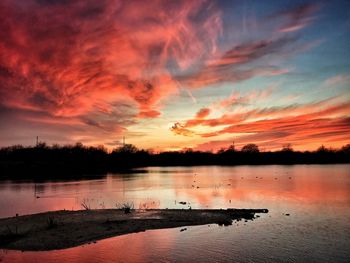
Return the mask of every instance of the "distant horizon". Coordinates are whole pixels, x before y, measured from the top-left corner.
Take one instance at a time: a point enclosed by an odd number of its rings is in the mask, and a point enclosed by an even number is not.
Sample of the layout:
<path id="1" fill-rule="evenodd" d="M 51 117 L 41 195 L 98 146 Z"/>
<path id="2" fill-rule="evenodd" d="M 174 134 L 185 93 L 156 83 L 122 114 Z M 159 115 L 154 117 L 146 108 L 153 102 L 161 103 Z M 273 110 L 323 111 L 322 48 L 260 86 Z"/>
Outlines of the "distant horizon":
<path id="1" fill-rule="evenodd" d="M 30 148 L 30 147 L 34 148 L 41 145 L 45 145 L 47 147 L 51 148 L 56 146 L 61 147 L 72 147 L 82 145 L 80 146 L 87 147 L 99 148 L 103 147 L 110 154 L 113 150 L 120 149 L 126 145 L 130 145 L 136 147 L 140 151 L 149 151 L 154 153 L 175 152 L 184 152 L 189 151 L 208 152 L 216 154 L 221 151 L 225 151 L 229 150 L 234 145 L 234 151 L 240 152 L 244 146 L 249 145 L 257 145 L 259 152 L 277 152 L 282 151 L 288 149 L 295 152 L 315 152 L 323 148 L 330 151 L 335 150 L 337 151 L 347 147 L 350 148 L 350 143 L 346 143 L 338 147 L 328 146 L 324 144 L 320 144 L 319 146 L 314 149 L 310 150 L 297 149 L 291 144 L 287 143 L 283 144 L 281 148 L 270 150 L 264 149 L 266 148 L 262 148 L 257 144 L 253 143 L 249 143 L 243 144 L 238 146 L 236 143 L 232 143 L 220 148 L 216 150 L 199 150 L 194 148 L 186 147 L 176 150 L 169 149 L 169 150 L 164 149 L 164 150 L 157 151 L 152 148 L 143 148 L 129 142 L 125 142 L 125 144 L 121 144 L 117 146 L 111 147 L 107 147 L 103 144 L 97 145 L 91 145 L 85 144 L 81 142 L 69 143 L 64 143 L 60 144 L 58 143 L 54 143 L 50 144 L 45 141 L 40 141 L 39 139 L 38 143 L 30 144 L 26 145 L 18 144 L 0 146 L 0 150 L 1 149 L 19 146 L 26 148 Z"/>

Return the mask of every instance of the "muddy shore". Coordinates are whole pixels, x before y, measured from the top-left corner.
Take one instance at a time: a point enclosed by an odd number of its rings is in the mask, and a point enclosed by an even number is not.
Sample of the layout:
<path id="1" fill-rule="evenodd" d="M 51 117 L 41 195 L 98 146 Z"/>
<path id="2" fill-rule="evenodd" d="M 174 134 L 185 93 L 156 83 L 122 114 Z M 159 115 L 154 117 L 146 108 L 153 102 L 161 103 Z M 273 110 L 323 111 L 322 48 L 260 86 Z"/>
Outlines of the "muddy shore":
<path id="1" fill-rule="evenodd" d="M 255 213 L 267 213 L 268 209 L 194 209 L 190 210 L 172 209 L 162 209 L 134 210 L 130 213 L 125 214 L 123 210 L 115 209 L 100 209 L 98 210 L 62 211 L 50 212 L 0 219 L 0 248 L 11 249 L 26 251 L 39 251 L 61 249 L 73 247 L 110 237 L 139 232 L 154 229 L 158 229 L 210 224 L 231 225 L 233 220 L 252 220 L 257 217 Z"/>

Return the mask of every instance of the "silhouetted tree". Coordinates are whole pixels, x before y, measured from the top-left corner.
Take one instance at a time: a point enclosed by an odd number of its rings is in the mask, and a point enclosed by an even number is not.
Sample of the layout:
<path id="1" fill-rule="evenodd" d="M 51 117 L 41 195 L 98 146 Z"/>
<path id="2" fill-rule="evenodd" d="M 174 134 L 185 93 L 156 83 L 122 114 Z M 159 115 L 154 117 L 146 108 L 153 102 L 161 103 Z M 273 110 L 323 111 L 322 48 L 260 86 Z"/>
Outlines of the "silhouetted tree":
<path id="1" fill-rule="evenodd" d="M 249 153 L 258 153 L 259 151 L 259 149 L 257 145 L 255 144 L 248 144 L 244 146 L 243 147 L 241 150 L 242 152 Z"/>
<path id="2" fill-rule="evenodd" d="M 320 153 L 324 153 L 329 152 L 329 148 L 328 150 L 324 145 L 321 145 L 317 150 L 316 152 Z"/>
<path id="3" fill-rule="evenodd" d="M 221 148 L 217 151 L 218 154 L 222 154 L 227 150 L 225 148 Z"/>
<path id="4" fill-rule="evenodd" d="M 108 152 L 107 148 L 103 145 L 98 145 L 96 149 L 97 150 L 101 152 L 103 152 L 107 153 Z"/>
<path id="5" fill-rule="evenodd" d="M 217 153 L 220 154 L 225 154 L 232 153 L 236 152 L 235 146 L 233 141 L 233 143 L 227 148 L 221 148 L 220 151 L 219 149 Z"/>
<path id="6" fill-rule="evenodd" d="M 189 154 L 194 152 L 193 149 L 194 148 L 185 148 L 180 152 L 187 153 Z"/>
<path id="7" fill-rule="evenodd" d="M 19 150 L 24 149 L 23 145 L 15 145 L 5 148 L 1 148 L 4 149 L 8 149 L 10 151 L 15 151 Z"/>
<path id="8" fill-rule="evenodd" d="M 284 144 L 282 147 L 282 150 L 280 151 L 285 152 L 293 152 L 293 149 L 291 144 L 290 143 L 286 143 L 288 144 Z"/>
<path id="9" fill-rule="evenodd" d="M 43 149 L 49 148 L 48 147 L 47 145 L 46 142 L 38 142 L 38 145 L 37 143 L 36 148 Z"/>
<path id="10" fill-rule="evenodd" d="M 124 144 L 124 145 L 118 148 L 113 150 L 113 153 L 120 153 L 133 154 L 139 151 L 137 147 L 131 144 Z"/>
<path id="11" fill-rule="evenodd" d="M 342 146 L 340 150 L 341 152 L 349 154 L 350 152 L 350 144 L 345 144 L 347 145 Z"/>
<path id="12" fill-rule="evenodd" d="M 74 147 L 76 148 L 83 149 L 84 147 L 84 146 L 81 142 L 77 142 Z"/>
<path id="13" fill-rule="evenodd" d="M 235 147 L 234 142 L 227 148 L 226 152 L 235 152 L 236 151 Z"/>
<path id="14" fill-rule="evenodd" d="M 18 145 L 0 148 L 0 178 L 10 177 L 15 175 L 22 176 L 39 177 L 43 179 L 47 176 L 53 174 L 57 177 L 68 176 L 75 174 L 99 174 L 114 171 L 131 169 L 135 167 L 177 165 L 210 165 L 269 164 L 299 164 L 303 163 L 307 164 L 316 163 L 350 163 L 350 144 L 345 145 L 339 149 L 326 148 L 323 144 L 317 151 L 309 151 L 303 152 L 297 151 L 293 151 L 290 144 L 285 144 L 281 151 L 271 152 L 260 152 L 257 144 L 248 144 L 243 147 L 241 151 L 236 151 L 233 144 L 227 148 L 217 153 L 196 151 L 190 149 L 174 152 L 166 152 L 154 153 L 139 149 L 131 144 L 126 144 L 116 149 L 110 154 L 104 146 L 85 146 L 81 143 L 70 145 L 61 146 L 56 144 L 50 147 L 44 143 L 38 143 L 38 146 L 29 146 L 25 147 Z"/>

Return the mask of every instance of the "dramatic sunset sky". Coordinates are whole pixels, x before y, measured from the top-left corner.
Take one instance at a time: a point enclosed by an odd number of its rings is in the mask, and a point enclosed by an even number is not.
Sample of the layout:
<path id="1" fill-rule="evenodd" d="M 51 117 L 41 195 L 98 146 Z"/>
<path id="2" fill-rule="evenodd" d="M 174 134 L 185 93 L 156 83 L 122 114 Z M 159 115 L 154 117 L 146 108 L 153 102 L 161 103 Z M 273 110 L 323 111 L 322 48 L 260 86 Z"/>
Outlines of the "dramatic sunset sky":
<path id="1" fill-rule="evenodd" d="M 238 149 L 246 143 L 256 143 L 263 150 L 275 150 L 289 142 L 296 150 L 313 150 L 322 144 L 336 148 L 350 142 L 350 1 L 249 0 L 203 1 L 84 0 L 80 1 L 60 0 L 0 0 L 0 146 L 18 144 L 33 145 L 37 135 L 43 142 L 64 144 L 80 142 L 87 145 L 104 145 L 110 149 L 120 146 L 122 139 L 139 147 L 158 151 L 177 150 L 187 147 L 200 150 L 216 150 L 235 142 Z"/>

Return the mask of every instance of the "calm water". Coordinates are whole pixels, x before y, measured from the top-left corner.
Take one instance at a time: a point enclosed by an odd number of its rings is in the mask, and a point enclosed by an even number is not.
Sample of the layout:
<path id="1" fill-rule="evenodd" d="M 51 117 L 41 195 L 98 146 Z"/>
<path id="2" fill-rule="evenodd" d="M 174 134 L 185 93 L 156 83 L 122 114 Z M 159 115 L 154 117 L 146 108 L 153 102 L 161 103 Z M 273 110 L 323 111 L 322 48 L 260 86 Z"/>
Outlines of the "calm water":
<path id="1" fill-rule="evenodd" d="M 350 262 L 350 165 L 304 165 L 284 166 L 272 166 L 204 167 L 177 167 L 147 168 L 145 172 L 125 175 L 110 174 L 99 179 L 74 181 L 34 183 L 30 182 L 0 182 L 0 217 L 28 214 L 50 210 L 71 209 L 81 209 L 81 203 L 85 202 L 92 208 L 108 208 L 115 207 L 116 203 L 133 202 L 136 208 L 188 208 L 178 203 L 182 201 L 189 202 L 192 208 L 267 208 L 271 211 L 255 221 L 246 223 L 240 222 L 228 227 L 220 227 L 216 225 L 188 227 L 186 231 L 180 233 L 179 228 L 162 230 L 155 230 L 102 240 L 97 243 L 69 249 L 47 252 L 36 252 L 0 251 L 0 262 L 188 262 L 190 258 L 194 262 Z"/>

